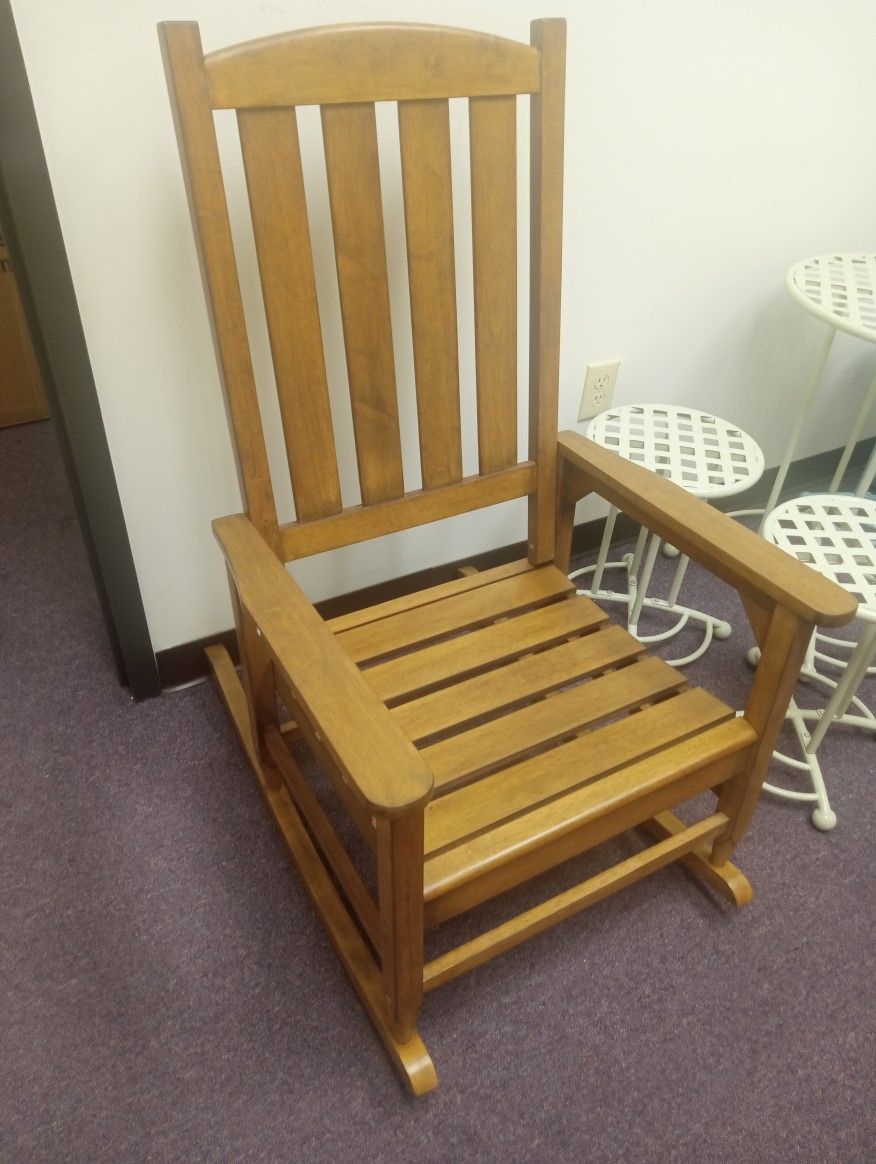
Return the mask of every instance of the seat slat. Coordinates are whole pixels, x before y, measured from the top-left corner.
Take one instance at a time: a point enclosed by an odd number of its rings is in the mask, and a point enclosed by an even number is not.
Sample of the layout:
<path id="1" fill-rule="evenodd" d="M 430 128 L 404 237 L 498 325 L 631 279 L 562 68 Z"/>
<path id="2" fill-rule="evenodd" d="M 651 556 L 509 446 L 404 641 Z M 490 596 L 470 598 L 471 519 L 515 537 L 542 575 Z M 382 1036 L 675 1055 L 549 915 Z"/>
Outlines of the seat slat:
<path id="1" fill-rule="evenodd" d="M 342 504 L 325 365 L 295 111 L 291 109 L 239 110 L 238 123 L 283 430 L 298 520 L 306 520 L 341 512 Z"/>
<path id="2" fill-rule="evenodd" d="M 358 468 L 363 504 L 402 497 L 404 489 L 379 169 L 375 110 L 372 103 L 323 106 L 321 110 L 327 175 Z"/>
<path id="3" fill-rule="evenodd" d="M 607 616 L 588 599 L 576 596 L 472 632 L 458 638 L 425 647 L 415 653 L 375 665 L 363 672 L 365 679 L 380 697 L 387 701 L 424 692 L 458 676 L 462 676 L 508 660 L 525 653 L 597 627 L 607 620 Z"/>
<path id="4" fill-rule="evenodd" d="M 469 103 L 475 342 L 479 463 L 481 472 L 489 472 L 514 464 L 517 458 L 517 213 L 516 98 L 512 96 L 472 98 Z"/>
<path id="5" fill-rule="evenodd" d="M 399 101 L 398 110 L 411 315 L 422 477 L 425 490 L 461 480 L 462 460 L 451 162 L 448 100 Z"/>
<path id="6" fill-rule="evenodd" d="M 515 759 L 536 748 L 553 742 L 609 716 L 628 711 L 648 700 L 662 697 L 686 685 L 685 677 L 658 658 L 647 658 L 630 666 L 603 676 L 422 749 L 421 754 L 431 768 L 437 789 L 459 780 L 474 778 L 501 764 Z"/>
<path id="7" fill-rule="evenodd" d="M 426 902 L 432 902 L 478 878 L 489 882 L 491 872 L 517 864 L 519 872 L 492 886 L 496 893 L 637 823 L 634 808 L 639 809 L 639 820 L 646 820 L 655 810 L 649 798 L 664 796 L 671 785 L 678 785 L 676 802 L 695 792 L 681 785 L 684 780 L 702 778 L 704 788 L 711 781 L 727 779 L 740 761 L 735 757 L 756 742 L 756 735 L 745 719 L 733 717 L 688 739 L 657 752 L 602 778 L 584 785 L 426 859 L 424 870 Z M 552 846 L 557 850 L 553 859 L 534 860 L 528 873 L 524 867 L 528 856 Z M 575 839 L 585 830 L 593 830 L 588 844 Z M 604 836 L 595 826 L 603 817 L 608 823 Z M 571 837 L 576 843 L 567 849 L 562 847 L 563 837 Z M 473 900 L 485 900 L 492 892 L 474 894 Z M 617 821 L 624 812 L 632 813 L 629 820 Z"/>
<path id="8" fill-rule="evenodd" d="M 464 724 L 486 714 L 523 703 L 532 698 L 607 668 L 617 666 L 641 655 L 645 648 L 621 627 L 612 624 L 596 632 L 533 655 L 529 655 L 491 671 L 395 707 L 393 713 L 403 730 L 415 741 Z"/>
<path id="9" fill-rule="evenodd" d="M 524 559 L 486 570 L 473 572 L 426 589 L 407 594 L 327 620 L 327 625 L 337 633 L 413 609 L 430 605 L 445 598 L 490 584 L 501 579 L 528 572 L 534 568 Z"/>
<path id="10" fill-rule="evenodd" d="M 404 612 L 364 626 L 339 633 L 338 640 L 354 661 L 362 662 L 478 625 L 532 606 L 538 606 L 574 591 L 574 584 L 556 567 L 548 566 L 433 603 L 427 607 Z"/>
<path id="11" fill-rule="evenodd" d="M 426 809 L 425 853 L 431 854 L 500 823 L 580 785 L 605 776 L 733 716 L 732 709 L 703 690 L 693 689 L 620 721 L 601 728 L 430 802 Z"/>

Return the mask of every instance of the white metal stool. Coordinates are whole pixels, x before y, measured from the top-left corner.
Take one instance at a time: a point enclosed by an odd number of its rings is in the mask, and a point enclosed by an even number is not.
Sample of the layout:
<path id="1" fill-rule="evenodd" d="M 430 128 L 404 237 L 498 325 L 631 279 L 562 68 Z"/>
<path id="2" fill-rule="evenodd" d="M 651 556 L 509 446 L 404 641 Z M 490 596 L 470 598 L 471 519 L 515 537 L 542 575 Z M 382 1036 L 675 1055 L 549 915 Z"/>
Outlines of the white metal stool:
<path id="1" fill-rule="evenodd" d="M 590 424 L 588 437 L 599 444 L 666 477 L 698 497 L 711 500 L 735 495 L 757 483 L 764 469 L 764 457 L 757 443 L 739 428 L 714 415 L 694 409 L 662 404 L 636 404 L 615 407 L 597 416 Z M 680 555 L 667 599 L 649 598 L 647 592 L 662 539 L 642 528 L 634 552 L 617 561 L 607 561 L 618 510 L 610 508 L 595 565 L 574 571 L 569 577 L 573 579 L 593 574 L 589 588 L 578 590 L 601 601 L 626 603 L 628 631 L 644 643 L 669 640 L 691 622 L 703 624 L 704 634 L 700 645 L 685 657 L 671 660 L 677 666 L 692 662 L 706 651 L 713 637 L 726 638 L 732 631 L 728 622 L 678 603 L 678 597 L 688 562 L 688 556 Z M 667 612 L 679 617 L 669 629 L 655 634 L 638 634 L 638 624 L 643 608 Z M 606 570 L 624 570 L 626 587 L 624 591 L 603 589 L 603 577 Z"/>
<path id="2" fill-rule="evenodd" d="M 817 803 L 812 815 L 813 824 L 821 830 L 833 829 L 837 818 L 830 805 L 816 751 L 831 723 L 851 724 L 876 732 L 876 716 L 855 694 L 876 655 L 876 501 L 869 498 L 834 494 L 821 494 L 790 500 L 769 513 L 762 532 L 766 538 L 846 588 L 860 600 L 857 617 L 864 626 L 857 642 L 835 639 L 825 640 L 851 653 L 847 659 L 837 659 L 818 650 L 816 643 L 825 641 L 824 636 L 813 636 L 801 673 L 802 679 L 815 681 L 834 690 L 824 710 L 802 710 L 793 698 L 787 714 L 802 749 L 803 761 L 776 751 L 774 758 L 792 768 L 809 772 L 814 791 L 801 793 L 765 783 L 764 788 L 784 798 Z M 842 669 L 839 680 L 831 679 L 818 670 L 819 662 Z M 757 651 L 750 652 L 750 661 L 757 663 Z M 807 725 L 814 722 L 818 725 L 811 733 Z"/>
<path id="3" fill-rule="evenodd" d="M 764 520 L 777 503 L 801 434 L 812 407 L 836 333 L 840 330 L 872 343 L 876 343 L 876 254 L 869 253 L 819 255 L 805 259 L 790 267 L 786 277 L 787 290 L 799 305 L 829 325 L 810 375 L 764 513 Z M 863 400 L 828 491 L 835 492 L 839 487 L 868 415 L 876 402 L 876 374 Z"/>

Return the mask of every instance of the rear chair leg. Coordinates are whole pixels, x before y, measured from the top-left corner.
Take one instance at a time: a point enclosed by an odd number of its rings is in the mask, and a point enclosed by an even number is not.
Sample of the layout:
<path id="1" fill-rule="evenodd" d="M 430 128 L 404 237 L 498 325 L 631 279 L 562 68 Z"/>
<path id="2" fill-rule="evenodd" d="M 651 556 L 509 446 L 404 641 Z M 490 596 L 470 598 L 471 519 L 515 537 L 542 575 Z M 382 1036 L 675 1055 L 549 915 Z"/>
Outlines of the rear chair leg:
<path id="1" fill-rule="evenodd" d="M 261 759 L 267 759 L 262 740 L 264 729 L 270 725 L 280 726 L 272 660 L 261 635 L 252 617 L 239 601 L 236 585 L 229 571 L 229 584 L 241 663 L 244 689 L 251 735 L 256 749 Z M 265 769 L 273 774 L 273 768 Z"/>

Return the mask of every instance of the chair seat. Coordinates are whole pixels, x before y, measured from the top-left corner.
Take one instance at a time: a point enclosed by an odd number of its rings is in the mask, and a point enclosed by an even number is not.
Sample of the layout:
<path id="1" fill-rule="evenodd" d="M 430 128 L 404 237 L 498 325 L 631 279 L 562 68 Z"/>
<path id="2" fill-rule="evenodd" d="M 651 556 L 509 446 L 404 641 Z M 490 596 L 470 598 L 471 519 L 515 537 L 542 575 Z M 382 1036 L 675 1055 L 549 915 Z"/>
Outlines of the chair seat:
<path id="1" fill-rule="evenodd" d="M 606 616 L 590 599 L 576 595 L 572 582 L 553 565 L 532 568 L 523 560 L 332 620 L 329 625 L 432 769 L 436 792 L 425 813 L 424 876 L 427 922 L 434 924 L 582 851 L 581 834 L 586 828 L 589 844 L 598 843 L 593 821 L 605 818 L 605 837 L 734 774 L 737 754 L 755 741 L 754 731 L 729 706 L 702 690 L 691 687 L 683 674 L 658 658 L 648 657 L 642 644 Z"/>

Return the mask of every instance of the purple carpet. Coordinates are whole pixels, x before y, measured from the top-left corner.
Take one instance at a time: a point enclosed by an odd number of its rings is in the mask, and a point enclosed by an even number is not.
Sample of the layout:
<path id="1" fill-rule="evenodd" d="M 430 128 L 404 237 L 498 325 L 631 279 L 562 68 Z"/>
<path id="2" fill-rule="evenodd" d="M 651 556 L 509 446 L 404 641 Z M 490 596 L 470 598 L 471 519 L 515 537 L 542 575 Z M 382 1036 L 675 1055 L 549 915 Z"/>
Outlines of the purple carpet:
<path id="1" fill-rule="evenodd" d="M 38 1161 L 512 1161 L 849 1162 L 873 1159 L 874 1113 L 872 817 L 875 742 L 853 729 L 834 730 L 821 753 L 839 823 L 831 835 L 812 829 L 806 808 L 766 797 L 737 859 L 755 885 L 755 902 L 736 912 L 674 869 L 667 869 L 428 997 L 419 1027 L 441 1077 L 438 1092 L 415 1102 L 399 1083 L 316 921 L 243 760 L 214 688 L 203 684 L 138 705 L 118 685 L 51 428 L 42 424 L 0 431 L 0 641 L 3 664 L 0 690 L 0 1161 Z M 736 632 L 691 669 L 691 677 L 739 706 L 751 675 L 741 656 L 751 639 L 731 592 L 692 569 L 682 596 L 731 619 Z"/>

